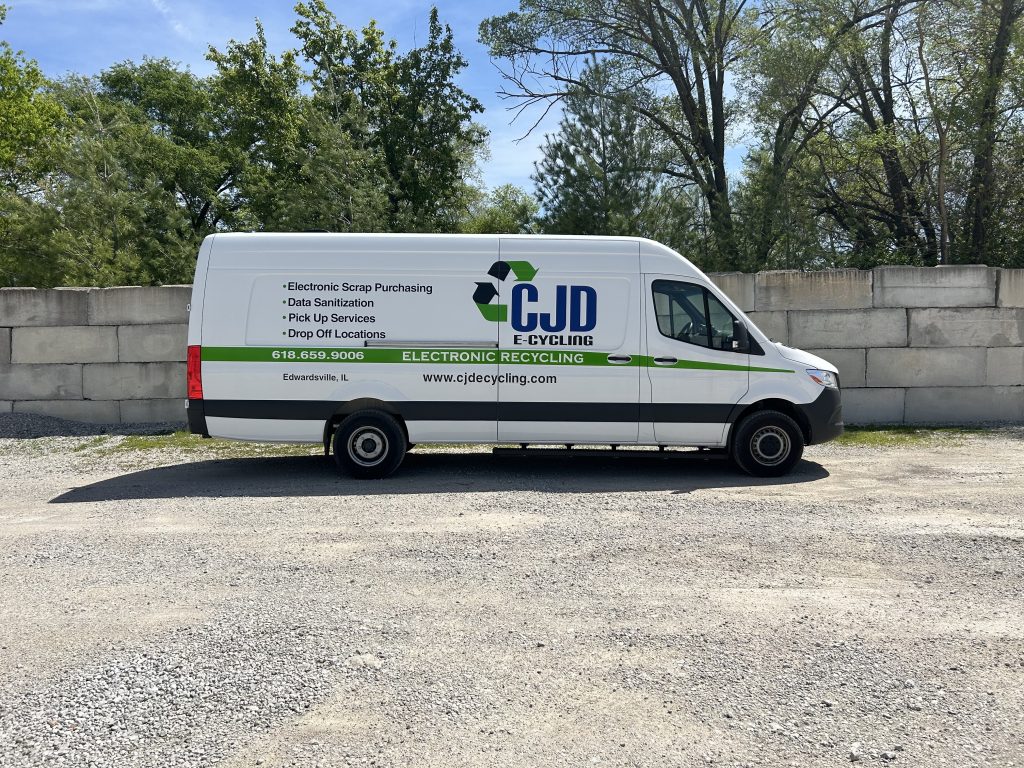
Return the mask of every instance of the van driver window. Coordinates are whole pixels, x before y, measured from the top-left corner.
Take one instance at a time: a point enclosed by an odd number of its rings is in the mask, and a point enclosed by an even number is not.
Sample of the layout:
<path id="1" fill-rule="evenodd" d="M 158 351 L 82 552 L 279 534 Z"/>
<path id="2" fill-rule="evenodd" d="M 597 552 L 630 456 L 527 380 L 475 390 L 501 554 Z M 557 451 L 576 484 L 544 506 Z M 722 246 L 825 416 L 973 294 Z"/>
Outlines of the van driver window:
<path id="1" fill-rule="evenodd" d="M 733 351 L 734 329 L 734 318 L 720 301 L 703 287 L 688 283 L 664 280 L 655 280 L 652 285 L 654 303 L 659 331 L 665 336 L 683 342 L 725 351 Z"/>

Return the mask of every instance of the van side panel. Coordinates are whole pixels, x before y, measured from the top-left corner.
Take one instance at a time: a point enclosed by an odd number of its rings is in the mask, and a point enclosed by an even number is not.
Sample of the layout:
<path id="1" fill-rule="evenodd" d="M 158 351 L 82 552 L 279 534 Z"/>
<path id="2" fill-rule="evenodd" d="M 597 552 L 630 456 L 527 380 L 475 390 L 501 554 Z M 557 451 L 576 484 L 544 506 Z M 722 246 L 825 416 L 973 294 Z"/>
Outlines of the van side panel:
<path id="1" fill-rule="evenodd" d="M 596 443 L 633 444 L 638 440 L 640 372 L 640 313 L 635 301 L 639 272 L 639 251 L 637 241 L 592 239 L 588 240 L 547 238 L 531 240 L 501 239 L 501 262 L 520 266 L 520 273 L 510 273 L 499 285 L 501 302 L 508 307 L 508 317 L 500 326 L 499 440 L 506 442 Z"/>
<path id="2" fill-rule="evenodd" d="M 375 407 L 394 412 L 404 420 L 411 442 L 450 440 L 493 442 L 497 437 L 497 328 L 478 307 L 478 284 L 497 259 L 497 239 L 375 236 L 264 236 L 234 236 L 218 242 L 208 276 L 203 341 L 203 379 L 207 422 L 211 434 L 235 439 L 320 442 L 326 421 L 355 409 Z"/>

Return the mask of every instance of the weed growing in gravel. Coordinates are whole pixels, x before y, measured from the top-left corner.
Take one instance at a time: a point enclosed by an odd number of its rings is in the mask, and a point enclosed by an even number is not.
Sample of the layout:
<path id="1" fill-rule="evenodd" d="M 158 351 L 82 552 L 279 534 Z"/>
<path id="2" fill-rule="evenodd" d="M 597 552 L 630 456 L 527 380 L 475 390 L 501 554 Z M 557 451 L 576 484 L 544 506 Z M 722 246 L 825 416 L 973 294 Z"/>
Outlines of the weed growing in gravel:
<path id="1" fill-rule="evenodd" d="M 99 435 L 87 440 L 85 440 L 72 448 L 72 452 L 81 452 L 100 447 L 110 439 L 110 435 Z"/>
<path id="2" fill-rule="evenodd" d="M 921 427 L 893 426 L 891 427 L 847 427 L 843 435 L 837 440 L 837 444 L 847 446 L 889 448 L 887 447 L 918 446 L 928 443 L 934 443 L 940 445 L 962 444 L 967 438 L 987 435 L 985 430 L 950 427 Z"/>
<path id="3" fill-rule="evenodd" d="M 99 454 L 112 456 L 153 452 L 173 451 L 175 453 L 200 454 L 224 458 L 236 458 L 267 456 L 295 456 L 314 455 L 322 453 L 322 448 L 316 445 L 239 442 L 217 439 L 207 439 L 182 431 L 168 434 L 156 435 L 131 435 L 99 445 Z"/>

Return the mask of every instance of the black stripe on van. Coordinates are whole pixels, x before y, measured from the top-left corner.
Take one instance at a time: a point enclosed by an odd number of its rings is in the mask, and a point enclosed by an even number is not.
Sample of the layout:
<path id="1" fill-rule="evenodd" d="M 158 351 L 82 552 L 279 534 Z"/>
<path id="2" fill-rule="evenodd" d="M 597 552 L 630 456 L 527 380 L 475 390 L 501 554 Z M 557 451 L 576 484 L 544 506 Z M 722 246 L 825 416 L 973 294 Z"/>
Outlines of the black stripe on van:
<path id="1" fill-rule="evenodd" d="M 734 406 L 730 404 L 673 403 L 661 404 L 529 402 L 431 401 L 404 401 L 385 404 L 386 409 L 399 415 L 407 421 L 477 421 L 596 422 L 725 423 L 733 421 Z M 208 400 L 203 400 L 205 417 L 325 421 L 338 412 L 340 404 L 334 401 L 276 400 Z"/>

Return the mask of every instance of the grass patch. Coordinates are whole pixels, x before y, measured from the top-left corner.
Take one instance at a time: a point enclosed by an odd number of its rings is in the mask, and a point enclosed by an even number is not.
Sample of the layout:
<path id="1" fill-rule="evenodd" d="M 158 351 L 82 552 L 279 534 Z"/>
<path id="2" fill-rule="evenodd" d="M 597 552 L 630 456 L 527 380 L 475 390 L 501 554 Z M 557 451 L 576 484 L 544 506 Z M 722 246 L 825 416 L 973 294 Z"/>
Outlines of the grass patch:
<path id="1" fill-rule="evenodd" d="M 172 451 L 176 453 L 197 454 L 222 458 L 239 458 L 263 456 L 294 456 L 317 455 L 322 453 L 322 446 L 310 444 L 262 443 L 203 438 L 184 431 L 178 431 L 170 434 L 154 435 L 128 435 L 115 442 L 95 446 L 98 454 L 111 456 L 153 452 Z"/>
<path id="2" fill-rule="evenodd" d="M 985 434 L 984 430 L 955 427 L 924 427 L 892 426 L 890 427 L 847 427 L 841 437 L 836 440 L 837 444 L 847 446 L 882 447 L 919 446 L 925 444 L 960 444 L 969 437 Z"/>
<path id="3" fill-rule="evenodd" d="M 80 452 L 89 450 L 100 447 L 110 439 L 110 435 L 100 435 L 84 441 L 72 448 L 72 452 Z"/>

